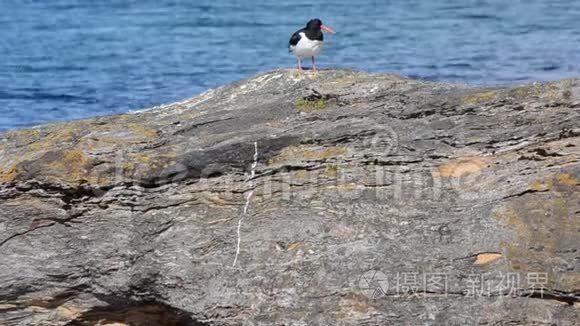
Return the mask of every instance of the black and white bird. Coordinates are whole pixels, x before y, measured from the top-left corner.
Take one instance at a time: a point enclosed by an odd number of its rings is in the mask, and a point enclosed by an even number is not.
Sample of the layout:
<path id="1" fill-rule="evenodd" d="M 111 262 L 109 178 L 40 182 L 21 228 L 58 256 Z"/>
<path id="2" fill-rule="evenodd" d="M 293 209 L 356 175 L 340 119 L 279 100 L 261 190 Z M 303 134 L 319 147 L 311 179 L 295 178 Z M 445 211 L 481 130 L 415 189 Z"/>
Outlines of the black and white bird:
<path id="1" fill-rule="evenodd" d="M 321 20 L 316 18 L 309 21 L 305 27 L 295 32 L 290 39 L 289 44 L 289 50 L 297 57 L 298 63 L 298 69 L 302 71 L 302 59 L 309 57 L 312 59 L 312 70 L 316 72 L 315 57 L 321 52 L 324 38 L 322 31 L 333 33 L 336 33 L 333 29 L 323 24 Z"/>

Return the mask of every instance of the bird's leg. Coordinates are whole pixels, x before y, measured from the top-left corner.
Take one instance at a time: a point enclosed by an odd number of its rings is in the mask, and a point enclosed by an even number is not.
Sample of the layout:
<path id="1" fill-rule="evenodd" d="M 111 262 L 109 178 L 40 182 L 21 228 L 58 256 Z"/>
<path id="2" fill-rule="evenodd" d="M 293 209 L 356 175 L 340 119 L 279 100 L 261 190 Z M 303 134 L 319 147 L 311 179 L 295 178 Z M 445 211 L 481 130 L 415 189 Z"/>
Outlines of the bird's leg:
<path id="1" fill-rule="evenodd" d="M 312 69 L 313 71 L 317 71 L 315 62 L 315 58 L 316 57 L 312 56 Z"/>
<path id="2" fill-rule="evenodd" d="M 297 58 L 298 62 L 298 70 L 301 71 L 303 70 L 301 60 L 301 58 Z"/>

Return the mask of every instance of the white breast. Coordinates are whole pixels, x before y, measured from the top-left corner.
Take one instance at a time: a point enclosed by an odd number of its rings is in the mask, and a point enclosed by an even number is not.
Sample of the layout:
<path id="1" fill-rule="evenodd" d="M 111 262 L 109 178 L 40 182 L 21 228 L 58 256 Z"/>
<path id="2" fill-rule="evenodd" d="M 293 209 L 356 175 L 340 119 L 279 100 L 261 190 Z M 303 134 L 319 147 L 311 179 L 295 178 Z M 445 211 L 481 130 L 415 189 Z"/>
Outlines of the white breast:
<path id="1" fill-rule="evenodd" d="M 294 46 L 290 47 L 293 52 L 297 57 L 302 58 L 317 56 L 321 52 L 323 43 L 322 41 L 310 40 L 305 36 L 305 33 L 300 33 L 301 37 L 299 42 Z"/>

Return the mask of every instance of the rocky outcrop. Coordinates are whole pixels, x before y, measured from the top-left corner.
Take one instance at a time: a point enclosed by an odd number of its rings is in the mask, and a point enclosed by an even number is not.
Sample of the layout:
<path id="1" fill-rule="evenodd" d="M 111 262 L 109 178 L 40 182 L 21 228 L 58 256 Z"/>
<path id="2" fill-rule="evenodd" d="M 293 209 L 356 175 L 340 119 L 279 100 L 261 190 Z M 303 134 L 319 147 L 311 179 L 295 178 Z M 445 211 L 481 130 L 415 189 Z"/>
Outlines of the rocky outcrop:
<path id="1" fill-rule="evenodd" d="M 0 325 L 473 325 L 575 325 L 580 319 L 580 195 L 580 79 L 512 87 L 480 88 L 417 81 L 395 76 L 346 71 L 323 71 L 316 74 L 278 70 L 207 92 L 182 102 L 136 112 L 11 131 L 0 135 Z"/>

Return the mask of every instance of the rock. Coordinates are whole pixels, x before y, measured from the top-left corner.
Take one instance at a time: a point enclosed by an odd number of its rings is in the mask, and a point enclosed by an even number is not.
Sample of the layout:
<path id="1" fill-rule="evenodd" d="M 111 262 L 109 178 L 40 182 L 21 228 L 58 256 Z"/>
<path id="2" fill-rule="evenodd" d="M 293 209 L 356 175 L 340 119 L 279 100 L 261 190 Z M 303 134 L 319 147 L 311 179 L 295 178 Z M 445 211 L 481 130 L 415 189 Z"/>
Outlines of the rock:
<path id="1" fill-rule="evenodd" d="M 301 74 L 291 70 L 277 70 L 213 90 L 181 102 L 130 113 L 47 125 L 0 134 L 0 324 L 11 325 L 440 325 L 502 324 L 575 325 L 580 319 L 580 199 L 580 80 L 574 79 L 512 87 L 481 88 L 418 81 L 392 75 L 333 70 Z"/>

